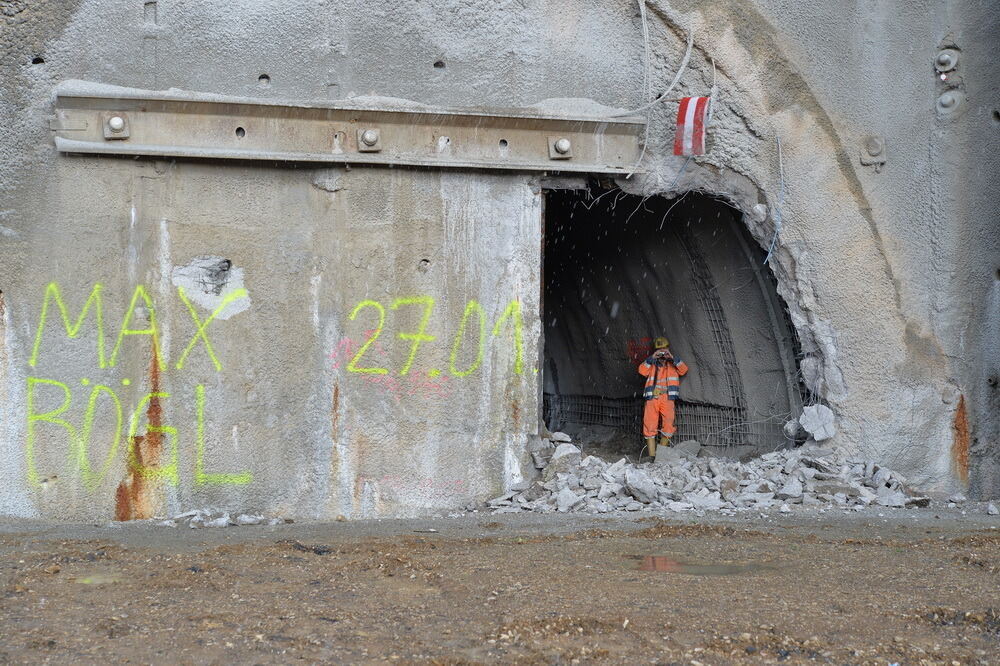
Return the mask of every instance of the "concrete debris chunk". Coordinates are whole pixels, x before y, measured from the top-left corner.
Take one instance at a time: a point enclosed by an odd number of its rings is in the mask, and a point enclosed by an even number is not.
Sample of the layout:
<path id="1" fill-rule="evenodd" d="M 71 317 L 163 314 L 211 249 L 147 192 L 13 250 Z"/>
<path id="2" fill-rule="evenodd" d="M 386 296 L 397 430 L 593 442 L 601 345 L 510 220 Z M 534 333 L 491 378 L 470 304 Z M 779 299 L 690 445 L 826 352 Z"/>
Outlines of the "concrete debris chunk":
<path id="1" fill-rule="evenodd" d="M 191 528 L 214 528 L 236 526 L 275 525 L 286 522 L 279 518 L 268 518 L 262 514 L 250 513 L 236 513 L 234 518 L 230 512 L 223 512 L 204 509 L 196 509 L 178 514 L 169 519 L 157 521 L 157 525 L 169 527 L 184 525 Z"/>
<path id="2" fill-rule="evenodd" d="M 802 426 L 812 437 L 817 442 L 823 441 L 832 438 L 836 433 L 835 418 L 831 409 L 824 405 L 811 405 L 804 408 L 802 413 L 799 418 L 799 421 Z"/>
<path id="3" fill-rule="evenodd" d="M 657 497 L 657 493 L 655 485 L 649 475 L 641 469 L 634 467 L 629 467 L 625 473 L 625 486 L 631 495 L 637 500 L 644 503 L 649 503 L 655 501 Z"/>
<path id="4" fill-rule="evenodd" d="M 803 486 L 800 480 L 796 477 L 792 476 L 789 479 L 776 494 L 777 499 L 786 500 L 797 498 L 801 498 L 803 494 Z"/>
<path id="5" fill-rule="evenodd" d="M 567 512 L 584 502 L 585 498 L 580 495 L 578 495 L 568 488 L 564 488 L 556 495 L 557 507 L 559 512 Z"/>
<path id="6" fill-rule="evenodd" d="M 237 525 L 257 525 L 265 522 L 265 518 L 263 515 L 255 514 L 239 514 L 235 521 Z"/>
<path id="7" fill-rule="evenodd" d="M 570 443 L 562 443 L 557 446 L 552 456 L 552 462 L 562 461 L 564 463 L 571 463 L 579 467 L 582 461 L 582 453 L 579 448 Z"/>
<path id="8" fill-rule="evenodd" d="M 618 495 L 624 491 L 624 487 L 622 484 L 615 482 L 604 482 L 600 488 L 597 497 L 601 500 L 606 500 L 611 497 Z"/>
<path id="9" fill-rule="evenodd" d="M 780 449 L 745 461 L 719 456 L 698 457 L 691 453 L 706 450 L 693 440 L 670 447 L 659 447 L 655 462 L 632 463 L 624 457 L 610 464 L 593 455 L 583 456 L 580 448 L 565 440 L 546 451 L 541 478 L 515 487 L 486 504 L 495 513 L 515 513 L 523 511 L 605 513 L 623 511 L 665 512 L 716 511 L 728 514 L 772 510 L 790 514 L 795 504 L 804 508 L 829 507 L 858 510 L 873 506 L 898 508 L 929 505 L 930 499 L 909 491 L 902 476 L 878 463 L 847 454 L 832 445 L 821 448 L 812 442 L 795 449 Z M 220 519 L 219 514 L 198 510 L 184 514 L 197 527 Z"/>
<path id="10" fill-rule="evenodd" d="M 604 470 L 602 475 L 607 481 L 612 482 L 623 483 L 624 479 L 625 470 L 628 465 L 628 462 L 626 458 L 622 458 Z"/>
<path id="11" fill-rule="evenodd" d="M 551 434 L 551 440 L 558 443 L 566 442 L 567 443 L 572 441 L 572 438 L 568 434 L 561 432 L 556 432 Z"/>
<path id="12" fill-rule="evenodd" d="M 205 521 L 203 526 L 209 528 L 228 527 L 230 524 L 230 515 L 228 512 L 216 518 Z"/>
<path id="13" fill-rule="evenodd" d="M 697 456 L 701 449 L 701 444 L 696 440 L 685 440 L 672 447 L 678 451 L 693 456 Z"/>

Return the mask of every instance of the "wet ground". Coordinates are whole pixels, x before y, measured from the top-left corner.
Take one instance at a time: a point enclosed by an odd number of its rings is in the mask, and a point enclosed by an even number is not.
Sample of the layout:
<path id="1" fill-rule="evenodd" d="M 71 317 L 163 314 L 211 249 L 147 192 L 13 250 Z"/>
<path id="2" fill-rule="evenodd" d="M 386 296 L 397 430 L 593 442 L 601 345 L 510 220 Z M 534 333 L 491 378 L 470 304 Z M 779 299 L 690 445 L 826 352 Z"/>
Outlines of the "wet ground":
<path id="1" fill-rule="evenodd" d="M 1000 518 L 931 509 L 767 517 L 639 519 L 571 516 L 469 515 L 462 518 L 196 529 L 117 524 L 111 527 L 0 524 L 0 662 L 272 663 L 298 661 L 433 663 L 871 663 L 1000 663 Z"/>

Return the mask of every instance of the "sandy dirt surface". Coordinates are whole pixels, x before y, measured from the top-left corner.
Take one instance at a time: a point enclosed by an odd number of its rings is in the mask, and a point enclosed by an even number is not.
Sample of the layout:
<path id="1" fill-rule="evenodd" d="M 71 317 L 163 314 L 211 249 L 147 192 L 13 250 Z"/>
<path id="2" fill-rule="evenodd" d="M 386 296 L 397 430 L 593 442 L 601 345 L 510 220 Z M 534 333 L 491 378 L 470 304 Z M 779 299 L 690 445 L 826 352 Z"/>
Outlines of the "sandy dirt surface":
<path id="1" fill-rule="evenodd" d="M 468 515 L 462 518 L 196 529 L 114 524 L 110 526 L 0 525 L 0 661 L 14 663 L 271 663 L 328 661 L 346 663 L 776 663 L 1000 663 L 1000 519 L 930 510 L 899 510 L 884 518 L 874 512 L 743 519 L 683 519 Z"/>

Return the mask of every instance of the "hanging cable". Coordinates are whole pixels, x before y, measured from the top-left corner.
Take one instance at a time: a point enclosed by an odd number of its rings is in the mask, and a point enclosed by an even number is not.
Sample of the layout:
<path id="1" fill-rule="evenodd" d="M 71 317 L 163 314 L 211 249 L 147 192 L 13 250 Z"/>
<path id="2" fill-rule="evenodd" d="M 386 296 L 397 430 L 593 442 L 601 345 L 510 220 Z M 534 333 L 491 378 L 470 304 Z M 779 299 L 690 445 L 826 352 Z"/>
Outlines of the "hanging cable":
<path id="1" fill-rule="evenodd" d="M 707 122 L 710 123 L 712 119 L 714 108 L 714 101 L 717 93 L 716 78 L 716 68 L 714 58 L 711 58 L 713 70 L 712 83 L 709 96 L 707 118 Z"/>
<path id="2" fill-rule="evenodd" d="M 782 224 L 782 211 L 784 200 L 784 188 L 783 165 L 782 152 L 780 136 L 776 136 L 776 142 L 778 155 L 779 169 L 779 182 L 778 205 L 775 211 L 775 231 L 763 264 L 766 265 L 771 258 Z"/>
<path id="3" fill-rule="evenodd" d="M 639 5 L 640 15 L 642 26 L 644 49 L 644 61 L 642 95 L 643 101 L 649 100 L 651 87 L 651 79 L 650 66 L 651 56 L 646 7 L 645 0 L 637 0 Z M 644 131 L 644 137 L 640 154 L 633 168 L 637 170 L 644 157 L 649 140 L 649 129 L 651 112 L 647 109 Z M 625 176 L 626 180 L 631 178 L 634 173 L 634 169 Z"/>
<path id="4" fill-rule="evenodd" d="M 622 117 L 636 114 L 651 108 L 665 99 L 677 84 L 680 78 L 685 70 L 689 60 L 693 46 L 693 30 L 689 29 L 687 37 L 687 47 L 678 70 L 669 86 L 663 93 L 653 100 L 635 109 L 614 114 L 607 116 L 610 118 Z M 645 5 L 640 1 L 643 8 L 641 13 L 645 14 Z"/>

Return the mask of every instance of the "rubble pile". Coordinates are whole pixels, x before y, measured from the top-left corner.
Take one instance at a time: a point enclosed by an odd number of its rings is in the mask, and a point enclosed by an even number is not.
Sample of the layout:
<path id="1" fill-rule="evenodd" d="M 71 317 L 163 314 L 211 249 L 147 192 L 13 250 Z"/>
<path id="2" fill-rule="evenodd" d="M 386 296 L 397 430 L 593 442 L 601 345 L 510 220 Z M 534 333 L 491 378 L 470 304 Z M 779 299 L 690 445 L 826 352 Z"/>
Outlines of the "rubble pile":
<path id="1" fill-rule="evenodd" d="M 774 451 L 745 462 L 724 458 L 699 456 L 700 445 L 694 440 L 659 450 L 655 462 L 635 464 L 624 458 L 610 464 L 598 457 L 583 454 L 564 433 L 554 433 L 551 439 L 542 439 L 530 453 L 542 476 L 488 502 L 494 513 L 513 513 L 522 511 L 599 513 L 647 510 L 732 512 L 776 509 L 787 514 L 793 505 L 842 508 L 927 506 L 930 499 L 912 494 L 906 487 L 904 478 L 886 467 L 810 443 L 800 448 Z"/>
<path id="2" fill-rule="evenodd" d="M 186 526 L 192 528 L 206 528 L 253 525 L 273 525 L 282 524 L 287 521 L 279 518 L 267 518 L 263 515 L 243 513 L 233 516 L 228 512 L 222 512 L 205 509 L 196 509 L 179 514 L 168 519 L 159 521 L 159 525 L 169 527 Z"/>

